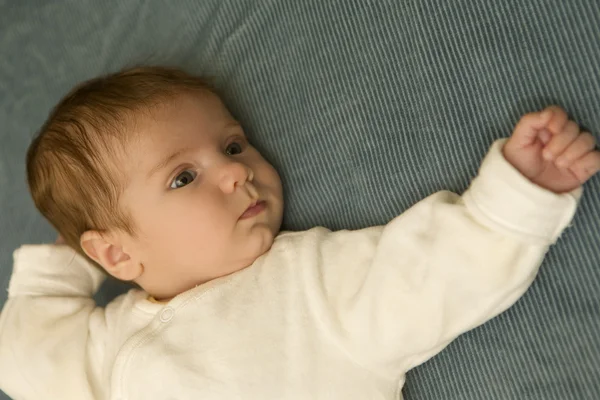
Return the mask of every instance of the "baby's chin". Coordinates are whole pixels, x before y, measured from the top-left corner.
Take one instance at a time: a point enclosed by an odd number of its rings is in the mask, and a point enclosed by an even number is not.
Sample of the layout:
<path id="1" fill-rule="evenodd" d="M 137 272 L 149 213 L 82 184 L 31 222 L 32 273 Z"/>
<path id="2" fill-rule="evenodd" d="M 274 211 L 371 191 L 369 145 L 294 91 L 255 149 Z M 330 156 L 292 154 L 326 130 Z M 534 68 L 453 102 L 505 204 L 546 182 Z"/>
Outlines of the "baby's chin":
<path id="1" fill-rule="evenodd" d="M 252 232 L 246 244 L 245 242 L 248 258 L 247 256 L 246 262 L 247 266 L 252 265 L 256 260 L 270 249 L 274 241 L 275 235 L 272 230 L 266 225 L 259 225 L 252 228 Z"/>

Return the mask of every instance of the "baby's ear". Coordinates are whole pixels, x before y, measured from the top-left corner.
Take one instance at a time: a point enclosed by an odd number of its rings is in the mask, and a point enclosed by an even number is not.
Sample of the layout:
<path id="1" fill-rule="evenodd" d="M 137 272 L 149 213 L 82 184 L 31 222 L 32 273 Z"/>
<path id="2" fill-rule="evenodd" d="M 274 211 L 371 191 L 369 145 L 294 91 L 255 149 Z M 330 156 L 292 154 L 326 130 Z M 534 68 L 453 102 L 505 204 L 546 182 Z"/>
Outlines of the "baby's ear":
<path id="1" fill-rule="evenodd" d="M 124 250 L 117 235 L 108 234 L 104 234 L 97 231 L 86 231 L 81 235 L 80 244 L 86 255 L 99 264 L 110 274 L 118 279 L 126 281 L 131 281 L 139 277 L 143 271 L 143 266 L 135 261 Z"/>

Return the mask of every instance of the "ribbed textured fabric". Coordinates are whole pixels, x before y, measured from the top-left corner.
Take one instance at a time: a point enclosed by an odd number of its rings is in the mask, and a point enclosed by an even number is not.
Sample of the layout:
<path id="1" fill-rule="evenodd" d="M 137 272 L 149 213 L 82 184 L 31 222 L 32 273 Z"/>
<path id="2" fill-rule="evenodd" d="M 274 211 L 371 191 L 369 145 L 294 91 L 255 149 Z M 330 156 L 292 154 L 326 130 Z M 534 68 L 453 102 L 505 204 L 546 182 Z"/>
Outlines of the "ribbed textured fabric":
<path id="1" fill-rule="evenodd" d="M 25 185 L 24 156 L 27 145 L 51 108 L 76 82 L 135 64 L 169 64 L 214 77 L 229 107 L 245 126 L 252 141 L 273 162 L 283 177 L 286 202 L 284 228 L 295 230 L 321 225 L 334 229 L 363 227 L 386 222 L 426 195 L 443 188 L 462 192 L 478 169 L 479 162 L 494 139 L 509 135 L 520 115 L 552 103 L 563 105 L 574 119 L 599 137 L 600 131 L 600 3 L 596 0 L 510 0 L 502 2 L 481 0 L 311 0 L 251 1 L 229 0 L 161 2 L 157 1 L 0 1 L 0 282 L 5 289 L 11 272 L 11 251 L 20 244 L 52 240 L 53 233 L 33 208 Z M 454 342 L 445 352 L 409 374 L 405 391 L 406 399 L 600 399 L 600 180 L 597 176 L 588 185 L 574 225 L 550 252 L 537 280 L 525 297 L 505 314 Z M 106 287 L 102 296 L 104 302 L 122 288 Z M 5 290 L 0 293 L 0 305 L 6 299 Z"/>

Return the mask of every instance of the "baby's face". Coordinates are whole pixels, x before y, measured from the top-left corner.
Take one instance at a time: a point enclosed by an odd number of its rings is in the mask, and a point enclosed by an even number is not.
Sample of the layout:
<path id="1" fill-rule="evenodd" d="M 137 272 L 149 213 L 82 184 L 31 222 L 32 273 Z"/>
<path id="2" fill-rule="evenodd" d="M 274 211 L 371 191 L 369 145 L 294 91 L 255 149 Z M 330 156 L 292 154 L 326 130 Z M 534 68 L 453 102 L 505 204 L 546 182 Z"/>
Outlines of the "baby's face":
<path id="1" fill-rule="evenodd" d="M 144 271 L 136 281 L 157 298 L 169 298 L 210 280 L 233 273 L 250 265 L 269 249 L 280 228 L 283 208 L 282 185 L 277 172 L 248 142 L 240 125 L 230 114 L 219 99 L 210 93 L 198 96 L 184 95 L 171 101 L 148 120 L 141 118 L 136 127 L 137 138 L 126 148 L 127 159 L 123 165 L 127 178 L 127 186 L 121 198 L 122 205 L 133 217 L 136 235 L 127 237 L 125 251 L 144 265 Z"/>

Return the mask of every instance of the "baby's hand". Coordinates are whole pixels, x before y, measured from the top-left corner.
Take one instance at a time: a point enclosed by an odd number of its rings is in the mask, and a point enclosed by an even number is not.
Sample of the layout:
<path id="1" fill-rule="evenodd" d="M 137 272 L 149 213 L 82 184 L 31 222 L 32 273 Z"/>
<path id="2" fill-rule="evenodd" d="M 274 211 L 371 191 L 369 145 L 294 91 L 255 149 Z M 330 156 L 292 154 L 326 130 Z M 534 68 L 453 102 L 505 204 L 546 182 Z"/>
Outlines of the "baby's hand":
<path id="1" fill-rule="evenodd" d="M 551 106 L 540 112 L 531 113 L 524 115 L 515 128 L 512 135 L 503 148 L 504 157 L 527 178 L 539 186 L 557 193 L 568 192 L 579 187 L 600 170 L 600 152 L 596 150 L 596 139 L 588 132 L 581 133 L 578 124 L 568 119 L 566 112 L 557 106 Z"/>

